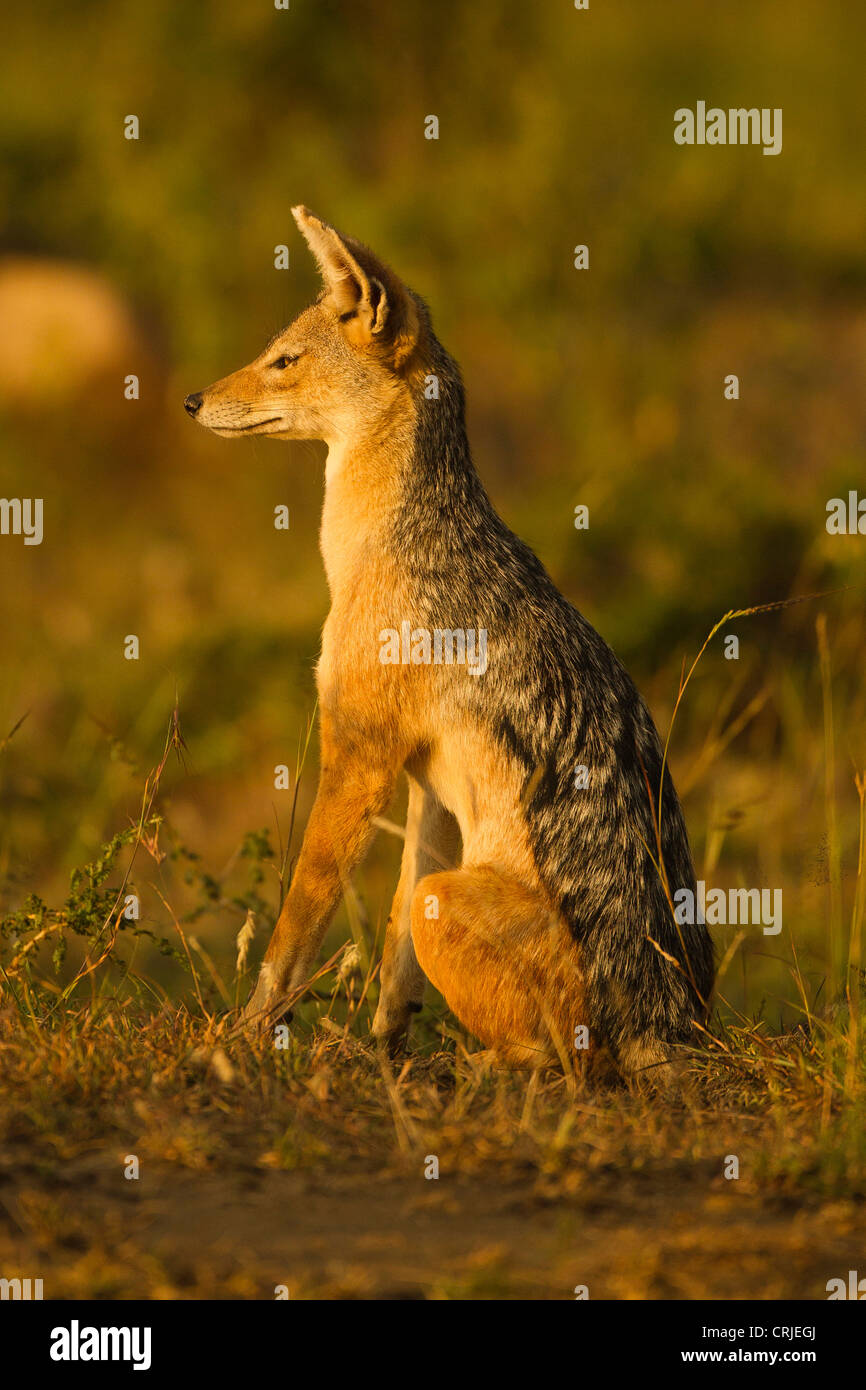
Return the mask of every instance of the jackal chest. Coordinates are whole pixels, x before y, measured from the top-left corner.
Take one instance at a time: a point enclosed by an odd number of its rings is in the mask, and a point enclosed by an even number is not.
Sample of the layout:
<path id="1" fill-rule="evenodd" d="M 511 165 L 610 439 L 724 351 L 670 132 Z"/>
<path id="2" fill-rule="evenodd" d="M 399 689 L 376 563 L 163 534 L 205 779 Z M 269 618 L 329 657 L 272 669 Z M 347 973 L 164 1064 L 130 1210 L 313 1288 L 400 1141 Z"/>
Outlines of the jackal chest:
<path id="1" fill-rule="evenodd" d="M 382 604 L 365 599 L 365 589 L 360 589 L 333 605 L 323 629 L 321 652 L 316 668 L 316 679 L 320 702 L 335 711 L 341 708 L 348 714 L 352 708 L 378 709 L 383 722 L 394 724 L 395 711 L 406 703 L 406 693 L 399 673 L 384 668 L 379 659 L 384 608 Z"/>

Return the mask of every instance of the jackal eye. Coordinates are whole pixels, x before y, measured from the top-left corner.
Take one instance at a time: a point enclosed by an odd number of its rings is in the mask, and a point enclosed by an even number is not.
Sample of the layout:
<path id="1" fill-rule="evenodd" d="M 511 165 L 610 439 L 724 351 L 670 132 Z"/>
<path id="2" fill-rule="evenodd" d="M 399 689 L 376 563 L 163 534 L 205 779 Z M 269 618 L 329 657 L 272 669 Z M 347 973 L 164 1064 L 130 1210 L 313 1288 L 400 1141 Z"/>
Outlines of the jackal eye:
<path id="1" fill-rule="evenodd" d="M 269 369 L 284 370 L 290 365 L 297 361 L 300 354 L 292 356 L 281 356 L 271 361 L 268 365 Z"/>

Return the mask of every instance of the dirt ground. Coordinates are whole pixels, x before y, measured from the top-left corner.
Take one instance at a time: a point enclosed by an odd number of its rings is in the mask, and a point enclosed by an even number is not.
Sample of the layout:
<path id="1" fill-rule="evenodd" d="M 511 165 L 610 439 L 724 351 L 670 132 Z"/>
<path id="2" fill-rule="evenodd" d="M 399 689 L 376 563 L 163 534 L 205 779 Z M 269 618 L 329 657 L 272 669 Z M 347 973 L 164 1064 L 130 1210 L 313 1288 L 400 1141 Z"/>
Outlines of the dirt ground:
<path id="1" fill-rule="evenodd" d="M 83 1070 L 80 1044 L 29 1069 L 26 1089 L 8 1072 L 0 1166 L 0 1275 L 43 1278 L 45 1298 L 274 1298 L 278 1285 L 300 1299 L 573 1299 L 579 1285 L 594 1299 L 826 1299 L 827 1280 L 866 1267 L 866 1204 L 833 1155 L 843 1141 L 831 1126 L 815 1148 L 815 1114 L 789 1098 L 790 1118 L 774 1104 L 707 1108 L 699 1094 L 671 1103 L 619 1095 L 569 1096 L 564 1086 L 467 1071 L 453 1084 L 454 1058 L 415 1063 L 388 1084 L 364 1048 L 336 1048 L 330 1039 L 293 1060 L 294 1075 L 272 1076 L 267 1058 L 219 1056 L 220 1069 L 176 1062 L 143 1085 L 139 1077 L 108 1085 L 109 1061 Z M 723 1176 L 729 1154 L 739 1154 L 740 1177 Z M 133 1153 L 139 1161 L 139 1177 L 124 1177 Z M 432 1155 L 439 1160 L 439 1178 L 426 1178 Z"/>
<path id="2" fill-rule="evenodd" d="M 826 1298 L 826 1279 L 866 1264 L 866 1214 L 848 1201 L 802 1205 L 788 1199 L 741 1193 L 736 1184 L 662 1168 L 623 1181 L 615 1172 L 600 1175 L 578 1198 L 547 1198 L 535 1182 L 440 1176 L 439 1181 L 369 1169 L 349 1175 L 238 1171 L 229 1176 L 188 1174 L 162 1164 L 136 1183 L 118 1176 L 118 1168 L 93 1155 L 74 1164 L 63 1182 L 48 1184 L 4 1159 L 0 1203 L 0 1245 L 4 1274 L 41 1272 L 47 1297 L 79 1297 L 86 1282 L 95 1297 L 273 1297 L 277 1285 L 286 1285 L 290 1297 L 387 1299 L 474 1298 L 571 1299 L 578 1284 L 597 1299 L 651 1299 Z M 54 1232 L 49 1244 L 43 1233 L 48 1224 Z"/>

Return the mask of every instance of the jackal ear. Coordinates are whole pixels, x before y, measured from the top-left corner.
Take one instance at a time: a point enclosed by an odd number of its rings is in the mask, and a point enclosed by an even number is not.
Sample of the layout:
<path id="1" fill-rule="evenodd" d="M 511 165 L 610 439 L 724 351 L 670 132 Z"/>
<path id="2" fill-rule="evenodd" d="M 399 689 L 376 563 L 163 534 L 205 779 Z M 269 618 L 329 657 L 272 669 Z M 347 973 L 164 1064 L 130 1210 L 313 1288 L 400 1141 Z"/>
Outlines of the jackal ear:
<path id="1" fill-rule="evenodd" d="M 419 324 L 417 312 L 411 298 L 397 277 L 362 244 L 341 234 L 302 206 L 292 208 L 293 215 L 319 266 L 326 289 L 344 325 L 346 336 L 357 346 L 380 344 L 398 367 L 411 351 L 418 337 Z"/>

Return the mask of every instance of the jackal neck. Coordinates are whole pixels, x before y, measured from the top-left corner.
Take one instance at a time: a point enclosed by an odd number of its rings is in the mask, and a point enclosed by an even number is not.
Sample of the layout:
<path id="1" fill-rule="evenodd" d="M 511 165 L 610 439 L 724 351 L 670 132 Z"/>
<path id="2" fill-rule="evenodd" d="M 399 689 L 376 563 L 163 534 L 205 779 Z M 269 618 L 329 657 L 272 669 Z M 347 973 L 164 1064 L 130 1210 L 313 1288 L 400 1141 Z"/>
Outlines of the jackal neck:
<path id="1" fill-rule="evenodd" d="M 434 338 L 429 348 L 424 383 L 436 382 L 436 389 L 428 396 L 423 385 L 399 401 L 374 436 L 358 436 L 330 446 L 326 475 L 326 486 L 320 542 L 331 594 L 344 582 L 349 582 L 364 549 L 371 545 L 391 554 L 403 569 L 446 571 L 456 552 L 479 544 L 483 533 L 501 524 L 474 469 L 466 430 L 464 392 L 458 367 Z"/>
<path id="2" fill-rule="evenodd" d="M 393 547 L 411 568 L 446 570 L 457 552 L 477 546 L 482 533 L 501 525 L 473 464 L 466 428 L 464 389 L 458 366 L 434 338 L 430 353 L 431 365 L 425 380 L 436 384 L 434 392 L 421 394 L 417 401 L 413 446 L 392 538 Z"/>
<path id="3" fill-rule="evenodd" d="M 332 598 L 343 584 L 352 583 L 362 553 L 371 546 L 385 550 L 390 519 L 399 506 L 407 460 L 411 458 L 414 423 L 414 407 L 408 394 L 389 414 L 375 434 L 360 433 L 330 444 L 326 468 L 325 493 L 320 534 L 320 546 Z"/>

